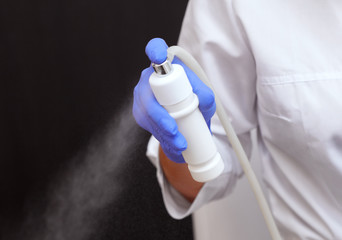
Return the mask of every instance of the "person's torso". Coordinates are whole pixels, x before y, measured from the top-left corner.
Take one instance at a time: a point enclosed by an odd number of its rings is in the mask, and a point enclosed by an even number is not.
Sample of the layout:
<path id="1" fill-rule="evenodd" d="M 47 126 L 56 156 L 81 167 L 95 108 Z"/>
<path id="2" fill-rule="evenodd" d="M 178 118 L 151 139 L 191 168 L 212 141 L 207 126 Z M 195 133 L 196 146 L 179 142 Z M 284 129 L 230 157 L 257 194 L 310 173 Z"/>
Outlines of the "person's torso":
<path id="1" fill-rule="evenodd" d="M 257 77 L 258 120 L 263 146 L 263 173 L 272 209 L 281 232 L 289 239 L 342 239 L 342 75 L 342 1 L 336 0 L 301 0 L 281 1 L 262 0 L 256 1 L 242 0 L 236 2 L 237 14 L 246 32 L 256 63 Z M 302 236 L 296 235 L 298 231 Z"/>

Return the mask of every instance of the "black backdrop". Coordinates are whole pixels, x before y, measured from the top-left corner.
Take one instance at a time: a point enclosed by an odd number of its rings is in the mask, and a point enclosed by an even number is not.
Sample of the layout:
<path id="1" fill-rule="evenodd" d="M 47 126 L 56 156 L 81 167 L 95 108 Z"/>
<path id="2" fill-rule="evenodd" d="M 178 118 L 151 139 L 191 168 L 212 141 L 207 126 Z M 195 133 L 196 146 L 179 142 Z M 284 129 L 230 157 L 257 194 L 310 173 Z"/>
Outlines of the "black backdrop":
<path id="1" fill-rule="evenodd" d="M 89 0 L 0 0 L 0 195 L 0 221 L 1 239 L 188 239 L 192 239 L 191 218 L 179 221 L 169 218 L 164 207 L 155 176 L 155 169 L 144 156 L 148 135 L 134 125 L 130 112 L 133 87 L 139 79 L 140 71 L 149 64 L 143 50 L 147 41 L 154 37 L 162 37 L 171 45 L 176 44 L 187 1 L 183 0 L 166 1 L 162 0 L 137 1 Z M 123 167 L 116 167 L 117 162 L 126 162 Z M 121 155 L 112 153 L 120 148 Z"/>

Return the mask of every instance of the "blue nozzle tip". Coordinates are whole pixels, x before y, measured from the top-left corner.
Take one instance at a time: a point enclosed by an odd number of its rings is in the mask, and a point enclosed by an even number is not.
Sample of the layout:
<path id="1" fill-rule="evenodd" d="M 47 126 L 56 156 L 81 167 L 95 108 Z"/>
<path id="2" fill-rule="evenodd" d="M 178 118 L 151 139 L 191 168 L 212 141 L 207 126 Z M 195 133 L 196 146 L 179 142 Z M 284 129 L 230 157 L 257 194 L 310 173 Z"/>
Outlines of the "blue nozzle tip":
<path id="1" fill-rule="evenodd" d="M 151 40 L 150 40 L 147 45 L 145 49 L 145 52 L 146 54 L 149 58 L 152 63 L 160 64 L 164 62 L 167 58 L 167 51 L 168 47 L 166 43 L 163 39 L 159 38 L 155 38 Z"/>

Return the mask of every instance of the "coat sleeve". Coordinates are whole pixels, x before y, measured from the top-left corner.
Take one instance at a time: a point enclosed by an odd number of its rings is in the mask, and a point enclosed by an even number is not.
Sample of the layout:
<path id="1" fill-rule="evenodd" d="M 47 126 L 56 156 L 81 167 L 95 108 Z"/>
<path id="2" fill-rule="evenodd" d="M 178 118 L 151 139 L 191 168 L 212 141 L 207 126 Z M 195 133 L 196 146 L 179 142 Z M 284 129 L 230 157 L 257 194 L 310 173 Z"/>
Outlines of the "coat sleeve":
<path id="1" fill-rule="evenodd" d="M 234 10 L 234 0 L 190 0 L 185 15 L 179 40 L 179 45 L 191 53 L 201 65 L 211 80 L 217 95 L 222 102 L 226 111 L 230 117 L 234 128 L 247 154 L 250 155 L 251 149 L 250 131 L 257 127 L 256 104 L 256 69 L 254 59 L 249 46 L 248 39 L 244 31 L 242 22 Z M 166 209 L 173 218 L 180 219 L 185 217 L 208 202 L 222 198 L 231 192 L 238 178 L 242 175 L 242 170 L 226 137 L 223 129 L 216 115 L 212 119 L 211 129 L 219 151 L 224 159 L 225 167 L 224 173 L 220 177 L 205 184 L 194 201 L 190 203 L 168 183 L 159 165 L 158 152 L 158 141 L 152 137 L 148 146 L 147 155 L 157 169 L 157 177 L 161 188 Z"/>

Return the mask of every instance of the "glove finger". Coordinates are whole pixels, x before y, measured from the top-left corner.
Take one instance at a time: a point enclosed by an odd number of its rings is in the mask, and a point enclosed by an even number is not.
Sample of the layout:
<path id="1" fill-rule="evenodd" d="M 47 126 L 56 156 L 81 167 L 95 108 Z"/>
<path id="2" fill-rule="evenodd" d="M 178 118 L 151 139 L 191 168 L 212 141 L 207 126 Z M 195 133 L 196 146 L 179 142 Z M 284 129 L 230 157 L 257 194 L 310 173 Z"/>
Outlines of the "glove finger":
<path id="1" fill-rule="evenodd" d="M 145 102 L 143 101 L 149 101 L 153 100 L 153 94 L 151 90 L 152 89 L 148 89 L 148 80 L 153 71 L 152 68 L 147 68 L 142 71 L 138 84 L 135 86 L 133 96 L 134 96 L 133 109 L 133 115 L 136 121 L 141 127 L 150 132 L 152 131 L 149 127 L 147 116 L 145 108 Z M 144 99 L 141 99 L 141 95 L 144 95 Z"/>
<path id="2" fill-rule="evenodd" d="M 170 138 L 171 137 L 166 137 L 161 141 L 160 141 L 162 149 L 164 150 L 164 152 L 168 158 L 175 162 L 179 163 L 183 163 L 185 162 L 183 156 L 182 157 L 182 152 L 186 149 L 187 145 L 187 143 L 185 139 L 181 133 L 179 133 L 175 136 Z M 177 146 L 176 148 L 174 147 Z"/>
<path id="3" fill-rule="evenodd" d="M 184 151 L 187 147 L 187 143 L 184 137 L 177 129 L 175 121 L 171 117 L 171 124 L 175 124 L 176 132 L 173 134 L 165 134 L 165 128 L 168 128 L 170 126 L 169 119 L 165 118 L 160 121 L 162 127 L 154 120 L 149 119 L 149 117 L 146 113 L 142 115 L 140 107 L 135 110 L 136 115 L 137 114 L 145 117 L 146 119 L 142 121 L 142 124 L 138 124 L 148 131 L 160 142 L 163 149 L 166 155 L 170 159 L 177 163 L 184 162 L 182 155 L 182 151 Z"/>
<path id="4" fill-rule="evenodd" d="M 173 119 L 165 109 L 158 104 L 158 111 L 151 110 L 147 115 L 150 120 L 148 121 L 150 125 L 153 130 L 153 135 L 157 138 L 159 142 L 163 143 L 163 145 L 168 146 L 167 151 L 174 154 L 174 155 L 178 155 L 187 148 L 187 143 L 183 135 L 178 131 L 178 127 L 175 120 Z M 151 107 L 147 109 L 153 109 Z"/>
<path id="5" fill-rule="evenodd" d="M 160 137 L 160 142 L 162 146 L 165 146 L 165 151 L 176 154 L 179 154 L 187 148 L 187 143 L 183 135 L 179 132 L 174 136 L 162 135 L 161 139 Z"/>
<path id="6" fill-rule="evenodd" d="M 181 152 L 176 154 L 172 153 L 170 153 L 164 150 L 163 145 L 162 147 L 163 149 L 165 154 L 168 158 L 174 162 L 179 163 L 185 163 L 184 157 L 183 156 Z"/>
<path id="7" fill-rule="evenodd" d="M 166 135 L 161 132 L 163 131 L 160 131 L 158 126 L 155 126 L 155 123 L 152 121 L 144 119 L 145 120 L 139 120 L 139 116 L 146 116 L 146 114 L 142 114 L 141 112 L 141 108 L 137 107 L 134 107 L 137 105 L 133 105 L 133 114 L 138 124 L 143 128 L 153 134 L 160 143 L 165 153 L 168 158 L 175 162 L 180 163 L 184 162 L 184 159 L 182 155 L 182 151 L 186 150 L 187 144 L 187 143 L 185 139 L 182 134 L 178 132 L 178 133 L 173 136 Z"/>

